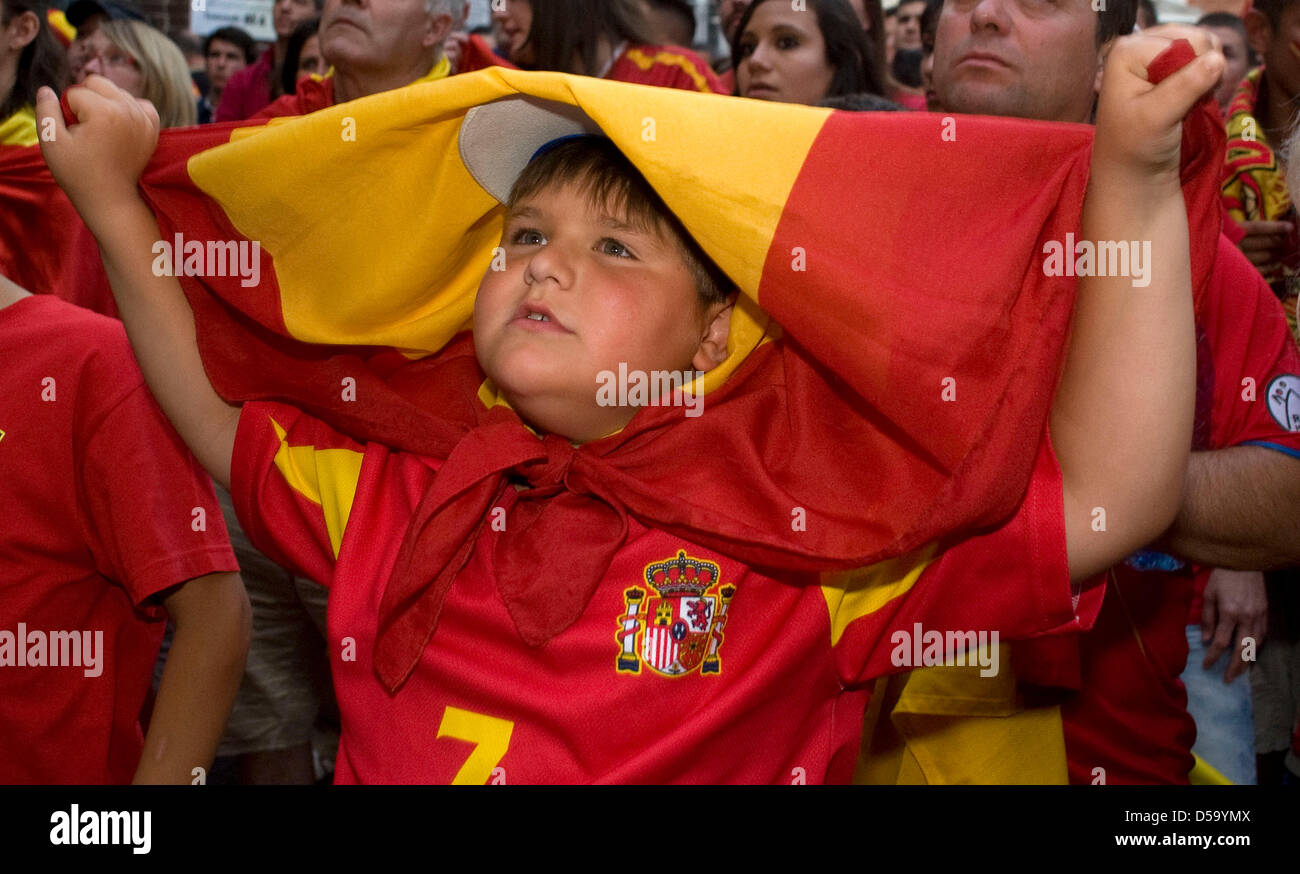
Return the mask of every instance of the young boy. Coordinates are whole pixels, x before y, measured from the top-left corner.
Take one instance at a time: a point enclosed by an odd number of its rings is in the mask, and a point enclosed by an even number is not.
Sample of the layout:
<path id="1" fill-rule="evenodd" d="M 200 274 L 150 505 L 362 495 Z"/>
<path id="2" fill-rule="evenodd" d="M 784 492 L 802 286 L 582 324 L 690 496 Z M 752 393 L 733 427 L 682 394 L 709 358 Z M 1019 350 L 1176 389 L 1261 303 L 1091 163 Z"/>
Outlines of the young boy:
<path id="1" fill-rule="evenodd" d="M 149 394 L 120 324 L 49 295 L 32 295 L 0 275 L 0 355 L 5 403 L 0 412 L 0 502 L 6 519 L 0 539 L 0 775 L 0 784 L 192 783 L 211 762 L 241 676 L 247 647 L 249 608 L 209 478 L 198 467 Z M 163 609 L 177 626 L 172 651 L 146 735 L 139 724 L 164 628 Z"/>
<path id="2" fill-rule="evenodd" d="M 664 430 L 691 427 L 665 407 L 602 406 L 596 391 L 605 371 L 709 371 L 725 358 L 731 301 L 708 261 L 622 156 L 597 138 L 563 141 L 533 159 L 514 182 L 502 241 L 507 269 L 487 273 L 476 298 L 472 357 L 465 342 L 442 353 L 454 404 L 491 406 L 447 458 L 430 459 L 354 441 L 289 405 L 258 402 L 233 409 L 211 389 L 195 347 L 192 317 L 175 279 L 153 275 L 149 253 L 159 228 L 134 187 L 157 136 L 152 113 L 100 80 L 68 96 L 81 124 L 59 129 L 46 159 L 100 242 L 123 316 L 152 387 L 197 456 L 231 490 L 252 539 L 331 587 L 329 622 L 332 666 L 344 727 L 337 772 L 340 782 L 703 782 L 846 781 L 852 772 L 869 679 L 888 670 L 891 629 L 995 627 L 1018 636 L 1088 624 L 1098 594 L 1073 587 L 1159 534 L 1173 518 L 1186 462 L 1194 370 L 1187 222 L 1179 180 L 1180 118 L 1217 79 L 1223 59 L 1209 51 L 1156 88 L 1145 81 L 1146 66 L 1169 41 L 1137 37 L 1112 51 L 1083 226 L 1085 239 L 1151 240 L 1152 283 L 1139 291 L 1126 277 L 1081 279 L 1072 347 L 1028 494 L 1018 515 L 972 552 L 959 546 L 935 559 L 930 548 L 845 575 L 766 574 L 727 555 L 616 515 L 619 547 L 591 592 L 563 544 L 528 538 L 531 523 L 559 506 L 586 524 L 567 529 L 571 540 L 600 541 L 611 518 L 600 501 L 599 456 L 625 449 L 611 433 L 653 440 L 647 421 Z M 973 593 L 951 589 L 946 568 L 970 560 L 1014 564 L 1007 591 Z M 688 447 L 682 462 L 731 477 L 737 460 L 711 445 Z M 428 550 L 401 541 L 413 518 L 437 543 Z M 1090 528 L 1097 506 L 1112 520 L 1105 537 Z M 438 577 L 427 589 L 405 585 L 410 573 Z M 40 114 L 59 116 L 54 94 L 44 93 Z M 477 392 L 485 374 L 496 394 Z"/>

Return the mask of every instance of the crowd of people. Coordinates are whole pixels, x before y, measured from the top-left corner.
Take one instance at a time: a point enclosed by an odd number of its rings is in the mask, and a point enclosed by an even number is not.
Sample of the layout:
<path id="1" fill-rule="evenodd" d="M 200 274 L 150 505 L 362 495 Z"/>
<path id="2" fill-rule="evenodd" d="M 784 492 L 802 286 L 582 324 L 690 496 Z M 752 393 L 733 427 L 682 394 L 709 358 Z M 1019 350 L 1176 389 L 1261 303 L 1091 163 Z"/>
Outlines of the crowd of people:
<path id="1" fill-rule="evenodd" d="M 81 289 L 19 287 L 26 242 L 0 239 L 0 336 L 6 400 L 0 418 L 0 662 L 0 783 L 183 782 L 210 768 L 213 782 L 308 783 L 341 779 L 496 779 L 498 769 L 455 768 L 350 713 L 383 710 L 384 683 L 340 668 L 339 643 L 359 635 L 341 616 L 380 615 L 373 673 L 388 680 L 385 586 L 410 521 L 439 487 L 438 466 L 327 426 L 286 403 L 227 404 L 204 376 L 191 315 L 174 277 L 149 272 L 149 240 L 165 239 L 134 188 L 153 147 L 148 128 L 260 124 L 500 66 L 847 112 L 931 113 L 1057 123 L 1060 131 L 1099 123 L 1089 200 L 1081 239 L 1150 240 L 1165 271 L 1152 290 L 1203 264 L 1185 332 L 1176 306 L 1154 292 L 1129 310 L 1082 277 L 1070 349 L 1029 489 L 1013 519 L 913 565 L 890 599 L 965 598 L 982 588 L 1070 604 L 1068 622 L 1015 623 L 1004 614 L 964 613 L 1006 625 L 998 678 L 950 662 L 884 672 L 842 666 L 855 647 L 888 652 L 889 636 L 863 636 L 868 613 L 838 619 L 830 588 L 758 570 L 780 550 L 729 556 L 625 514 L 621 522 L 666 553 L 659 573 L 742 577 L 725 631 L 733 665 L 786 650 L 775 626 L 748 642 L 741 619 L 759 620 L 743 590 L 763 591 L 794 627 L 788 639 L 829 637 L 815 682 L 836 686 L 826 700 L 778 689 L 808 716 L 756 717 L 757 732 L 808 733 L 797 754 L 826 745 L 807 777 L 874 783 L 1300 783 L 1300 234 L 1289 188 L 1300 183 L 1300 158 L 1292 159 L 1300 81 L 1300 1 L 1259 0 L 1186 26 L 1161 25 L 1149 0 L 1067 0 L 1037 12 L 1011 0 L 904 0 L 886 11 L 879 0 L 721 0 L 713 5 L 729 51 L 699 45 L 695 5 L 681 0 L 503 0 L 491 3 L 491 24 L 471 32 L 463 0 L 273 0 L 273 44 L 230 25 L 196 37 L 159 31 L 127 0 L 76 0 L 61 11 L 40 0 L 0 0 L 0 209 L 6 209 L 5 156 L 39 149 L 96 241 L 97 268 L 116 298 L 90 313 Z M 618 149 L 582 138 L 546 145 L 509 182 L 502 250 L 512 267 L 483 279 L 473 333 L 481 368 L 525 425 L 576 446 L 594 440 L 512 379 L 534 360 L 479 322 L 510 300 L 507 286 L 560 288 L 582 276 L 602 290 L 579 305 L 527 311 L 533 342 L 567 319 L 637 319 L 622 341 L 638 349 L 681 345 L 676 363 L 706 372 L 726 361 L 734 286 Z M 782 779 L 795 759 L 752 753 L 766 768 L 699 768 L 679 758 L 721 749 L 704 729 L 682 730 L 683 743 L 610 753 L 525 728 L 549 696 L 606 694 L 574 684 L 503 702 L 493 717 L 445 703 L 474 685 L 454 671 L 503 671 L 506 648 L 483 645 L 465 611 L 497 595 L 472 543 L 498 530 L 474 519 L 426 630 L 392 624 L 448 664 L 444 687 L 397 690 L 401 719 L 443 718 L 437 738 L 523 737 L 568 766 L 536 772 L 558 780 Z M 1155 113 L 1123 115 L 1144 99 L 1176 104 L 1178 91 L 1126 78 L 1159 42 L 1182 38 L 1224 63 L 1209 91 L 1228 145 L 1217 199 L 1178 232 L 1156 208 L 1120 220 L 1136 164 L 1154 181 L 1141 196 L 1182 209 L 1177 173 L 1152 158 Z M 693 314 L 680 325 L 636 294 L 625 264 L 579 268 L 554 253 L 610 192 L 622 211 L 595 249 L 696 283 L 670 310 Z M 65 664 L 36 676 L 13 659 L 35 628 L 102 630 L 103 683 Z M 673 597 L 657 600 L 672 655 L 655 663 L 646 627 L 641 660 L 662 674 L 691 673 L 713 652 Z M 599 645 L 565 643 L 565 635 L 617 639 L 604 613 L 593 625 L 553 628 L 523 650 L 556 677 L 560 662 L 616 661 Z M 348 566 L 362 594 L 342 595 L 342 536 L 365 522 L 361 537 L 393 540 L 387 563 Z M 730 701 L 673 699 L 698 709 L 699 726 L 746 730 Z M 1143 536 L 1084 548 L 1099 505 Z M 524 632 L 525 598 L 505 591 L 481 621 Z M 711 623 L 729 601 L 702 585 L 693 601 Z M 633 412 L 591 424 L 597 436 L 634 427 Z M 635 626 L 636 600 L 619 585 L 620 620 Z M 328 476 L 350 482 L 342 504 L 331 503 Z M 514 490 L 554 489 L 557 483 L 527 477 Z M 1222 229 L 1209 244 L 1195 230 L 1207 221 Z M 918 225 L 940 219 L 909 201 Z M 45 89 L 67 97 L 56 119 Z"/>

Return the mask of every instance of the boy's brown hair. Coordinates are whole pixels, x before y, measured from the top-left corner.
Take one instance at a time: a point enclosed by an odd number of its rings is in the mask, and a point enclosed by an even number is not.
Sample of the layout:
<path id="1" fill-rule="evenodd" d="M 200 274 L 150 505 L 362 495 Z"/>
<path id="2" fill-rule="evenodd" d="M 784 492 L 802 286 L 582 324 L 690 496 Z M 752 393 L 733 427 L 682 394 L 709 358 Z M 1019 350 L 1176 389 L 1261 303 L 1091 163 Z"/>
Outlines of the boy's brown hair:
<path id="1" fill-rule="evenodd" d="M 657 232 L 675 242 L 695 283 L 697 292 L 705 305 L 724 302 L 734 290 L 734 285 L 700 247 L 639 171 L 606 136 L 578 135 L 545 147 L 524 169 L 514 184 L 507 202 L 510 208 L 552 185 L 572 183 L 594 203 L 622 211 L 628 223 Z"/>

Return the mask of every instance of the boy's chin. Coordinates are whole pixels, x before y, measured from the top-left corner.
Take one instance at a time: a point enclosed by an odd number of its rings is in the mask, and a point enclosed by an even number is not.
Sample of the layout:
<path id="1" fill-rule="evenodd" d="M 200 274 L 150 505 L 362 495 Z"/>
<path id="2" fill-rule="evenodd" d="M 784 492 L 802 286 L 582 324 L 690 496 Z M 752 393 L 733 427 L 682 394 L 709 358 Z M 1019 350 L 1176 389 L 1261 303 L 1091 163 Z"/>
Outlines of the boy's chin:
<path id="1" fill-rule="evenodd" d="M 492 378 L 503 398 L 527 426 L 540 433 L 557 435 L 576 443 L 590 442 L 620 430 L 626 423 L 612 410 L 599 408 L 596 404 L 594 384 L 590 390 L 570 384 L 557 386 L 553 383 L 531 384 L 506 377 L 504 381 Z"/>

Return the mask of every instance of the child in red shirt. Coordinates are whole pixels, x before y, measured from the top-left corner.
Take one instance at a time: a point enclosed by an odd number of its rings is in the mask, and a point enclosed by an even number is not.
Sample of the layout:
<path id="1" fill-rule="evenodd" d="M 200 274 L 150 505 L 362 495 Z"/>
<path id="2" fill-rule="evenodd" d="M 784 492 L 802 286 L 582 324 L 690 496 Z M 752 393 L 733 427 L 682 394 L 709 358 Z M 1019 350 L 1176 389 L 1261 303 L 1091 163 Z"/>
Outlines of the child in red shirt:
<path id="1" fill-rule="evenodd" d="M 158 408 L 143 381 L 119 323 L 47 295 L 32 295 L 0 276 L 0 348 L 6 404 L 0 415 L 0 501 L 6 520 L 0 546 L 0 784 L 191 783 L 211 762 L 243 670 L 248 631 L 248 605 L 211 484 Z M 167 614 L 176 624 L 175 643 L 146 736 L 139 723 Z"/>
<path id="2" fill-rule="evenodd" d="M 1176 509 L 1191 425 L 1194 359 L 1186 218 L 1179 181 L 1179 119 L 1217 79 L 1221 58 L 1209 53 L 1153 89 L 1144 68 L 1168 43 L 1149 39 L 1120 43 L 1110 57 L 1084 226 L 1085 238 L 1152 240 L 1152 284 L 1137 295 L 1128 278 L 1083 278 L 1069 362 L 1053 406 L 1052 445 L 1043 444 L 1025 504 L 984 553 L 961 559 L 1017 563 L 1023 576 L 1004 591 L 956 591 L 943 571 L 956 550 L 925 548 L 856 572 L 770 575 L 727 554 L 621 517 L 617 548 L 589 592 L 590 568 L 568 557 L 603 536 L 612 517 L 599 506 L 601 463 L 653 422 L 668 430 L 684 427 L 673 408 L 603 405 L 592 390 L 606 371 L 708 371 L 724 359 L 733 297 L 638 174 L 598 139 L 563 142 L 510 175 L 504 270 L 488 271 L 477 294 L 473 335 L 451 345 L 431 364 L 445 380 L 449 417 L 471 405 L 479 423 L 444 460 L 357 443 L 294 407 L 260 402 L 231 408 L 211 389 L 195 348 L 192 318 L 175 278 L 154 275 L 145 254 L 159 229 L 133 186 L 153 147 L 155 123 L 144 109 L 98 79 L 68 97 L 82 124 L 59 130 L 46 158 L 100 241 L 128 330 L 179 430 L 216 478 L 229 483 L 253 541 L 332 587 L 329 632 L 344 729 L 339 779 L 365 781 L 532 782 L 843 781 L 851 772 L 869 679 L 898 667 L 885 643 L 898 629 L 996 627 L 1015 637 L 1087 624 L 1097 608 L 1096 593 L 1074 588 L 1164 529 Z M 559 506 L 581 521 L 562 537 L 528 540 L 530 522 Z M 743 478 L 709 445 L 689 447 L 681 463 Z M 1119 523 L 1099 538 L 1091 524 L 1099 504 Z M 433 539 L 398 542 L 415 520 Z M 59 114 L 53 94 L 44 93 L 41 114 Z M 439 577 L 427 586 L 406 585 L 421 572 Z"/>

